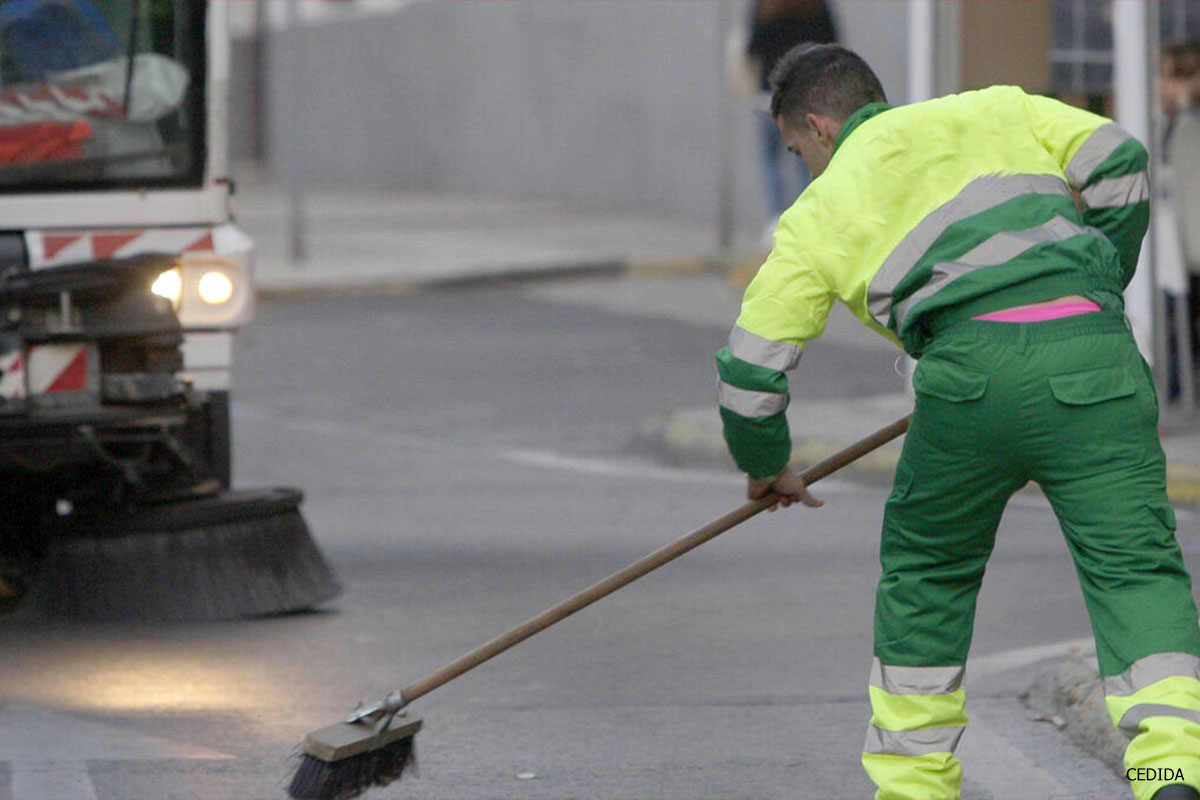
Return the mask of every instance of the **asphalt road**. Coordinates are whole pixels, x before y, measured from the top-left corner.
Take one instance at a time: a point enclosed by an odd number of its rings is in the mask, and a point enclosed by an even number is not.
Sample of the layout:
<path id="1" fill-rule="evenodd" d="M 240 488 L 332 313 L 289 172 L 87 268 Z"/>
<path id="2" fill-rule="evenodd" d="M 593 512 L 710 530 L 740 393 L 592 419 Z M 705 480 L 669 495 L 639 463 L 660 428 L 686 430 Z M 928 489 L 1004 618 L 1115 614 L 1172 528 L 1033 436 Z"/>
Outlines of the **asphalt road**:
<path id="1" fill-rule="evenodd" d="M 310 298 L 267 304 L 240 347 L 236 378 L 236 483 L 302 486 L 309 527 L 346 585 L 345 594 L 320 612 L 230 623 L 138 627 L 89 625 L 19 615 L 0 622 L 6 668 L 0 676 L 0 798 L 257 798 L 282 796 L 293 750 L 306 731 L 336 721 L 356 704 L 410 682 L 590 583 L 741 503 L 741 481 L 731 472 L 670 468 L 629 452 L 633 430 L 651 413 L 712 402 L 712 352 L 722 344 L 736 308 L 736 292 L 711 278 L 568 283 L 402 296 Z M 419 773 L 370 796 L 408 798 L 862 798 L 872 791 L 857 762 L 868 714 L 865 696 L 882 490 L 830 480 L 821 486 L 827 506 L 761 516 L 420 700 Z M 1024 499 L 1007 516 L 980 602 L 975 654 L 999 655 L 969 678 L 973 723 L 962 744 L 971 798 L 1124 797 L 1124 784 L 1046 723 L 1029 720 L 1017 699 L 1031 672 L 1005 653 L 1087 636 L 1086 618 L 1066 551 L 1044 506 Z M 895 390 L 894 352 L 838 321 L 806 358 L 794 396 L 833 397 Z M 1180 529 L 1190 554 L 1198 550 L 1195 521 Z"/>

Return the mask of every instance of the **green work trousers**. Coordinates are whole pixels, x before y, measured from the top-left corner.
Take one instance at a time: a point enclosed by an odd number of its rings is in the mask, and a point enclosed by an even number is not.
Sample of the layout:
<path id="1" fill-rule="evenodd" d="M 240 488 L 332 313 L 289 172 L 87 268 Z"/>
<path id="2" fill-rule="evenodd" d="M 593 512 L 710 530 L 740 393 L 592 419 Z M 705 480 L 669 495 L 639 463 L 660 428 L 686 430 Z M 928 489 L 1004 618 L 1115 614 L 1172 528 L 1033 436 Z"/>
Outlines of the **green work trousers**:
<path id="1" fill-rule="evenodd" d="M 966 724 L 963 672 L 972 635 L 976 599 L 1003 509 L 1013 493 L 1032 480 L 1040 485 L 1058 518 L 1074 561 L 1091 621 L 1110 714 L 1133 738 L 1126 754 L 1126 765 L 1151 779 L 1132 782 L 1134 795 L 1146 799 L 1180 769 L 1189 784 L 1200 785 L 1200 630 L 1190 582 L 1174 533 L 1175 519 L 1166 495 L 1165 460 L 1157 434 L 1157 397 L 1148 371 L 1121 313 L 1106 311 L 1038 323 L 962 322 L 936 334 L 913 375 L 917 401 L 884 516 L 875 623 L 875 662 L 871 680 L 872 720 L 862 763 L 879 788 L 877 800 L 930 800 L 959 797 L 962 770 L 952 752 Z"/>

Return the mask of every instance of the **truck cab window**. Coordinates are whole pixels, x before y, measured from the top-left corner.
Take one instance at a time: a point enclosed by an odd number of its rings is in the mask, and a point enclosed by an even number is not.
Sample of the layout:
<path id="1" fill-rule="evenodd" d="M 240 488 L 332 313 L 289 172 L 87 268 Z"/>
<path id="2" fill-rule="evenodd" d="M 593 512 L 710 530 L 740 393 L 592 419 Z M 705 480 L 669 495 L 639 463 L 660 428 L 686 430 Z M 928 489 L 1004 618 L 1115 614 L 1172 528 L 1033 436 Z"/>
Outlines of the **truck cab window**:
<path id="1" fill-rule="evenodd" d="M 204 4 L 183 0 L 0 0 L 0 193 L 200 185 L 204 163 Z"/>

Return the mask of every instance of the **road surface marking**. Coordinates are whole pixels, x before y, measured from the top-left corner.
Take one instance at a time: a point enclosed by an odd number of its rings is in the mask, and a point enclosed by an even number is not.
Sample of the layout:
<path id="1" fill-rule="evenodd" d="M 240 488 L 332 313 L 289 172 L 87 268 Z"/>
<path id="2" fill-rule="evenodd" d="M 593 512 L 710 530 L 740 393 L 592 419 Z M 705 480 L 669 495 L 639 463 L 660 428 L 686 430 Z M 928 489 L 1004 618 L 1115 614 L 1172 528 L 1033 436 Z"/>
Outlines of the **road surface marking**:
<path id="1" fill-rule="evenodd" d="M 1094 651 L 1094 639 L 1089 637 L 1041 645 L 1007 650 L 983 656 L 969 658 L 966 667 L 966 675 L 973 677 L 986 676 L 1029 666 L 1045 660 L 1063 658 L 1079 652 L 1087 652 Z"/>
<path id="2" fill-rule="evenodd" d="M 1037 764 L 1017 748 L 1010 744 L 1006 736 L 968 703 L 969 722 L 955 753 L 964 763 L 964 773 L 970 781 L 984 788 L 995 800 L 1021 800 L 1025 798 L 1038 798 L 1042 800 L 1075 797 L 1074 793 L 1052 774 Z"/>
<path id="3" fill-rule="evenodd" d="M 540 469 L 572 472 L 612 478 L 652 480 L 670 482 L 704 482 L 735 486 L 745 485 L 745 476 L 731 471 L 678 468 L 631 459 L 597 458 L 568 455 L 545 449 L 523 448 L 480 449 L 474 446 L 458 445 L 443 439 L 418 437 L 379 429 L 366 424 L 290 416 L 282 417 L 260 408 L 250 408 L 240 405 L 234 408 L 235 419 L 247 419 L 325 435 L 348 435 L 365 438 L 377 443 L 443 452 L 453 449 L 492 459 Z M 821 482 L 821 489 L 833 494 L 847 494 L 861 490 L 833 479 Z"/>
<path id="4" fill-rule="evenodd" d="M 167 739 L 140 735 L 123 729 L 29 706 L 9 706 L 0 711 L 0 757 L 10 763 L 12 800 L 95 800 L 97 793 L 87 772 L 87 762 L 95 760 L 112 761 L 149 761 L 169 759 L 205 760 L 228 760 L 231 755 Z"/>
<path id="5" fill-rule="evenodd" d="M 483 450 L 482 455 L 489 458 L 539 468 L 561 470 L 607 477 L 644 479 L 671 482 L 706 482 L 732 486 L 744 484 L 744 475 L 730 470 L 658 466 L 648 461 L 572 456 L 545 449 L 508 448 Z M 369 423 L 297 417 L 286 412 L 236 403 L 233 408 L 234 417 L 327 435 L 351 435 L 390 445 L 443 452 L 453 449 L 480 455 L 478 448 L 436 438 L 419 437 L 384 429 Z M 1018 492 L 1009 501 L 1008 506 L 1049 511 L 1049 503 L 1042 494 L 1035 492 Z M 821 490 L 833 495 L 859 494 L 868 487 L 834 479 L 821 482 Z M 1196 516 L 1185 508 L 1176 508 L 1177 518 L 1190 521 Z M 886 494 L 887 486 L 870 487 Z"/>

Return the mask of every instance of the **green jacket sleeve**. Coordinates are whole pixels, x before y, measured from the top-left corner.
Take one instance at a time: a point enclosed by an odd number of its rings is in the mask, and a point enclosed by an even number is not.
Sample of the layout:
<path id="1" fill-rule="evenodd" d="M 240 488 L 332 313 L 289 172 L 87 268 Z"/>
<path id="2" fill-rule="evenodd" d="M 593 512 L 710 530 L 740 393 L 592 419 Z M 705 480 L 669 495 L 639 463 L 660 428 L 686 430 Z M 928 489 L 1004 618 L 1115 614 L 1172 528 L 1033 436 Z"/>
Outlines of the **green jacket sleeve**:
<path id="1" fill-rule="evenodd" d="M 1027 109 L 1033 132 L 1046 149 L 1057 158 L 1071 187 L 1077 192 L 1082 203 L 1084 223 L 1101 231 L 1115 246 L 1120 256 L 1124 281 L 1127 286 L 1136 268 L 1141 244 L 1148 227 L 1150 190 L 1147 170 L 1148 158 L 1146 148 L 1123 129 L 1106 118 L 1045 97 L 1028 96 Z"/>
<path id="2" fill-rule="evenodd" d="M 801 241 L 812 247 L 816 237 L 806 239 L 795 227 L 810 225 L 811 213 L 794 209 L 786 213 L 776 234 L 774 249 L 745 293 L 740 314 L 727 346 L 717 353 L 719 403 L 725 438 L 733 458 L 741 470 L 756 478 L 777 475 L 787 465 L 792 450 L 786 412 L 789 401 L 787 372 L 798 364 L 805 342 L 822 334 L 834 295 L 809 262 Z"/>

